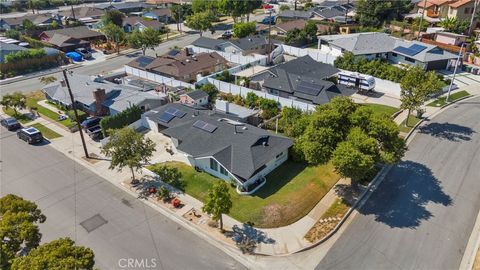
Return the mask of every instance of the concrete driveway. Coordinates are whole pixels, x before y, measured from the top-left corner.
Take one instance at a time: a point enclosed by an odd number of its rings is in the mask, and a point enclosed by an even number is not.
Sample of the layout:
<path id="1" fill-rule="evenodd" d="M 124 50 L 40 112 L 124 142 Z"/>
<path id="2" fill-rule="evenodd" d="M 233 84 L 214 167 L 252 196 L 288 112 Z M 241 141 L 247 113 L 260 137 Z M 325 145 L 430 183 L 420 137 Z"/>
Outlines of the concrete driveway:
<path id="1" fill-rule="evenodd" d="M 373 194 L 364 206 L 360 208 L 351 223 L 315 269 L 458 269 L 480 208 L 480 96 L 454 105 L 435 118 L 422 124 L 409 147 L 403 162 L 394 167 L 380 186 Z"/>

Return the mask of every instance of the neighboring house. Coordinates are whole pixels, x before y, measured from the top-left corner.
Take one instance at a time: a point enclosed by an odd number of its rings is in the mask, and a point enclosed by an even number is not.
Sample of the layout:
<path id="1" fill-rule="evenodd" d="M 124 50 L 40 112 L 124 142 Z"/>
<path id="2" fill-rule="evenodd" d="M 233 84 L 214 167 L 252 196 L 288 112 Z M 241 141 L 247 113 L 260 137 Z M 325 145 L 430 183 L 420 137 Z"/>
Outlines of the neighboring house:
<path id="1" fill-rule="evenodd" d="M 276 24 L 271 26 L 271 30 L 270 31 L 271 35 L 278 36 L 286 36 L 287 32 L 291 30 L 296 29 L 303 30 L 306 24 L 306 20 L 290 20 L 292 21 L 288 21 Z M 261 24 L 262 25 L 258 25 L 257 30 L 258 31 L 262 33 L 268 33 L 269 26 Z"/>
<path id="2" fill-rule="evenodd" d="M 215 103 L 215 111 L 223 113 L 234 117 L 238 119 L 238 121 L 248 123 L 254 125 L 258 125 L 260 120 L 258 116 L 259 111 L 257 110 L 247 108 L 221 99 L 217 99 Z"/>
<path id="3" fill-rule="evenodd" d="M 20 17 L 0 18 L 0 29 L 5 31 L 13 29 L 17 30 L 22 28 L 22 25 L 25 20 L 31 21 L 34 25 L 39 26 L 50 26 L 55 20 L 59 24 L 61 24 L 61 20 L 58 16 L 51 14 L 46 13 L 44 14 L 33 14 L 25 15 Z"/>
<path id="4" fill-rule="evenodd" d="M 138 69 L 158 74 L 166 77 L 170 77 L 185 82 L 192 82 L 196 81 L 198 75 L 204 76 L 221 71 L 228 67 L 228 61 L 215 52 L 209 53 L 202 53 L 194 54 L 186 48 L 181 51 L 173 50 L 165 55 L 155 58 L 146 56 L 142 56 L 128 63 L 127 66 Z"/>
<path id="5" fill-rule="evenodd" d="M 14 53 L 21 51 L 26 51 L 30 49 L 28 49 L 18 45 L 5 43 L 4 42 L 0 42 L 0 63 L 4 63 L 5 56 Z M 44 48 L 43 48 L 47 56 L 58 55 L 60 52 L 58 50 L 51 48 L 46 47 Z"/>
<path id="6" fill-rule="evenodd" d="M 93 7 L 78 7 L 76 8 L 70 9 L 59 12 L 60 17 L 61 16 L 64 21 L 71 20 L 76 20 L 87 25 L 91 25 L 96 23 L 100 21 L 102 16 L 105 14 L 105 11 L 101 9 Z"/>
<path id="7" fill-rule="evenodd" d="M 173 5 L 190 4 L 191 4 L 192 0 L 146 0 L 145 4 L 154 5 L 158 8 L 168 8 L 172 6 Z"/>
<path id="8" fill-rule="evenodd" d="M 165 95 L 161 95 L 157 93 L 144 92 L 138 88 L 109 82 L 99 77 L 92 77 L 87 75 L 73 74 L 68 77 L 71 88 L 77 107 L 82 110 L 91 115 L 114 115 L 124 110 L 133 105 L 139 106 L 143 111 L 147 111 L 151 109 L 162 105 L 166 103 Z M 72 103 L 68 94 L 68 89 L 64 80 L 47 85 L 43 88 L 43 92 L 48 100 L 57 104 L 71 108 Z"/>
<path id="9" fill-rule="evenodd" d="M 62 29 L 52 30 L 42 32 L 39 36 L 41 41 L 48 43 L 52 45 L 56 48 L 62 51 L 67 52 L 71 51 L 77 48 L 89 48 L 91 43 L 95 41 L 103 41 L 107 39 L 102 33 L 95 31 L 91 30 L 85 26 L 80 26 L 78 27 L 66 28 Z"/>
<path id="10" fill-rule="evenodd" d="M 205 91 L 199 90 L 193 90 L 195 91 L 188 92 L 184 94 L 180 95 L 179 103 L 180 101 L 180 103 L 192 106 L 203 106 L 207 105 L 209 101 L 209 97 L 207 93 Z"/>
<path id="11" fill-rule="evenodd" d="M 265 176 L 288 159 L 288 150 L 294 144 L 291 139 L 277 135 L 256 127 L 230 119 L 226 115 L 215 113 L 214 111 L 197 109 L 178 103 L 170 103 L 144 114 L 150 128 L 161 133 L 170 138 L 175 149 L 186 156 L 191 166 L 199 169 L 219 178 L 229 181 L 249 191 L 249 186 L 260 181 L 265 181 Z"/>
<path id="12" fill-rule="evenodd" d="M 168 23 L 172 21 L 172 14 L 170 9 L 168 8 L 161 8 L 157 9 L 154 9 L 150 11 L 144 12 L 142 16 L 145 18 L 146 18 L 159 21 L 167 24 Z"/>
<path id="13" fill-rule="evenodd" d="M 266 54 L 268 51 L 268 45 L 269 43 L 267 38 L 258 34 L 253 36 L 246 37 L 239 39 L 224 40 L 218 39 L 213 39 L 205 37 L 201 37 L 194 41 L 192 45 L 203 48 L 225 52 L 232 53 L 240 53 L 244 55 L 255 53 L 260 54 Z"/>
<path id="14" fill-rule="evenodd" d="M 308 20 L 312 18 L 313 16 L 312 12 L 310 11 L 302 11 L 286 10 L 282 12 L 277 16 L 277 19 L 283 22 L 285 21 L 292 20 L 297 20 L 299 19 L 304 20 Z"/>
<path id="15" fill-rule="evenodd" d="M 123 27 L 125 32 L 129 33 L 137 30 L 141 32 L 146 28 L 151 28 L 155 30 L 160 30 L 164 28 L 165 24 L 157 20 L 149 20 L 142 17 L 138 17 L 134 16 L 136 17 L 128 17 L 124 18 L 123 23 Z"/>
<path id="16" fill-rule="evenodd" d="M 125 14 L 133 13 L 136 12 L 140 12 L 147 8 L 155 8 L 155 6 L 142 2 L 120 2 L 122 3 L 101 4 L 95 6 L 98 8 L 104 10 L 117 10 Z"/>
<path id="17" fill-rule="evenodd" d="M 338 4 L 332 1 L 327 1 L 322 3 L 318 6 L 309 10 L 312 12 L 314 20 L 324 20 L 333 22 L 346 23 L 352 23 L 354 20 L 352 15 L 353 15 L 355 9 L 353 4 L 350 3 Z M 333 3 L 331 4 L 325 4 L 327 3 Z"/>
<path id="18" fill-rule="evenodd" d="M 436 46 L 416 41 L 407 41 L 393 37 L 385 33 L 373 32 L 367 32 L 365 33 L 359 33 L 343 35 L 331 35 L 319 36 L 319 46 L 321 51 L 337 56 L 341 55 L 345 52 L 350 52 L 359 57 L 363 57 L 370 60 L 377 59 L 385 59 L 394 64 L 416 65 L 426 70 L 448 69 L 451 64 L 451 60 L 456 59 L 457 55 L 448 52 Z"/>
<path id="19" fill-rule="evenodd" d="M 254 76 L 250 80 L 260 83 L 264 92 L 282 97 L 296 99 L 316 104 L 321 104 L 328 103 L 333 98 L 340 95 L 349 96 L 355 93 L 355 90 L 347 88 L 341 85 L 336 85 L 327 79 L 335 76 L 340 71 L 331 65 L 318 62 L 307 55 L 282 64 L 280 64 Z"/>
<path id="20" fill-rule="evenodd" d="M 439 21 L 448 17 L 452 18 L 456 18 L 459 20 L 466 20 L 470 21 L 472 15 L 474 10 L 474 0 L 432 0 L 424 1 L 422 0 L 417 3 L 413 14 L 406 16 L 411 18 L 416 17 L 420 17 L 425 9 L 425 14 L 424 18 L 426 21 L 434 23 Z M 478 22 L 478 18 L 474 24 Z"/>
<path id="21" fill-rule="evenodd" d="M 461 46 L 462 44 L 466 42 L 467 35 L 463 35 L 449 32 L 439 32 L 435 34 L 435 41 L 438 42 L 445 44 L 457 46 Z"/>

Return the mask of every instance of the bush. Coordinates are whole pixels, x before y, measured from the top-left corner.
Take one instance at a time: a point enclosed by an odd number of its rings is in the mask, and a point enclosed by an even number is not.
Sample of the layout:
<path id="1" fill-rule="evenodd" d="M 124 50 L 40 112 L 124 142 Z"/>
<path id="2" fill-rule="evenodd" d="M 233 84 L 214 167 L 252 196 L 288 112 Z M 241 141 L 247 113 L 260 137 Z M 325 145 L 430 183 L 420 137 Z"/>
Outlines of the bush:
<path id="1" fill-rule="evenodd" d="M 78 119 L 80 123 L 84 121 L 88 116 L 85 112 L 82 111 L 77 109 Z M 75 115 L 73 110 L 70 110 L 66 112 L 66 114 L 72 121 L 76 121 Z"/>
<path id="2" fill-rule="evenodd" d="M 169 167 L 165 165 L 160 165 L 158 166 L 154 166 L 152 169 L 153 172 L 157 174 L 162 181 L 170 185 L 180 189 L 183 189 L 183 183 L 181 179 L 182 175 L 180 171 L 176 168 L 172 167 Z"/>
<path id="3" fill-rule="evenodd" d="M 165 202 L 169 201 L 172 197 L 168 189 L 163 186 L 158 189 L 157 194 L 158 198 L 163 200 Z"/>
<path id="4" fill-rule="evenodd" d="M 134 122 L 140 119 L 142 112 L 139 106 L 133 106 L 115 115 L 111 116 L 104 117 L 100 122 L 100 126 L 103 134 L 106 138 L 108 135 L 108 130 L 113 129 L 119 129 L 129 125 Z"/>

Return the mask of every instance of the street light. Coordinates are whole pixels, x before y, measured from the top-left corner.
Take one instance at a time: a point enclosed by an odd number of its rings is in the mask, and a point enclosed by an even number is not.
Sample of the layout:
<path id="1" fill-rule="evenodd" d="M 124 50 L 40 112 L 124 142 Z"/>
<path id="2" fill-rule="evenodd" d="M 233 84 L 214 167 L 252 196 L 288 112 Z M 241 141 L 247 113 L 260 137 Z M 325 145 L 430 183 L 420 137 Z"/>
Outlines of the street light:
<path id="1" fill-rule="evenodd" d="M 463 43 L 460 49 L 459 53 L 455 62 L 455 64 L 453 76 L 449 86 L 447 95 L 446 100 L 447 103 L 449 100 L 451 91 L 453 86 L 453 82 L 454 82 L 458 66 L 460 58 L 462 54 L 465 43 Z"/>

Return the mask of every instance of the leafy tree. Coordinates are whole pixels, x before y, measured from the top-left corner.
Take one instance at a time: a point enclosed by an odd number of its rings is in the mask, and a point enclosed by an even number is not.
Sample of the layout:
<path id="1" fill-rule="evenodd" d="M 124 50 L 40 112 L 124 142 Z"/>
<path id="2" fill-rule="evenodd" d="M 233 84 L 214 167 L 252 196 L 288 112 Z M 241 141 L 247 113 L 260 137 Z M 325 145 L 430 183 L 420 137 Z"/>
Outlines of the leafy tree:
<path id="1" fill-rule="evenodd" d="M 40 211 L 35 203 L 25 200 L 17 195 L 9 194 L 0 199 L 0 239 L 2 239 L 0 245 L 1 249 L 0 263 L 1 269 L 8 269 L 9 266 L 17 253 L 24 249 L 29 250 L 37 247 L 41 239 L 41 235 L 37 224 L 45 222 L 46 218 Z"/>
<path id="2" fill-rule="evenodd" d="M 245 105 L 247 105 L 249 107 L 254 107 L 258 106 L 259 101 L 259 97 L 254 93 L 253 92 L 249 92 L 246 97 L 245 100 Z"/>
<path id="3" fill-rule="evenodd" d="M 54 22 L 53 20 L 50 26 L 52 29 L 57 29 L 59 27 L 58 22 L 54 20 Z"/>
<path id="4" fill-rule="evenodd" d="M 111 23 L 104 25 L 104 27 L 102 27 L 101 32 L 106 36 L 109 41 L 114 43 L 116 48 L 118 54 L 120 51 L 120 45 L 125 41 L 126 37 L 126 35 L 123 29 L 119 26 L 115 24 Z"/>
<path id="5" fill-rule="evenodd" d="M 144 164 L 148 163 L 155 150 L 155 144 L 150 138 L 144 138 L 143 134 L 137 132 L 133 129 L 125 126 L 124 128 L 112 131 L 110 135 L 108 143 L 102 147 L 101 153 L 111 158 L 110 169 L 118 168 L 118 170 L 122 170 L 124 167 L 128 167 L 131 171 L 133 181 L 135 178 L 134 170 L 140 170 Z"/>
<path id="6" fill-rule="evenodd" d="M 290 7 L 288 5 L 282 4 L 281 6 L 280 4 L 279 10 L 282 11 L 290 10 Z"/>
<path id="7" fill-rule="evenodd" d="M 160 165 L 162 166 L 155 166 L 152 170 L 153 172 L 157 174 L 162 181 L 168 184 L 178 188 L 183 188 L 183 184 L 181 179 L 182 175 L 180 171 L 176 168 L 175 167 L 171 167 L 164 165 Z"/>
<path id="8" fill-rule="evenodd" d="M 19 40 L 21 35 L 19 31 L 12 29 L 5 31 L 5 35 L 6 37 L 14 39 Z"/>
<path id="9" fill-rule="evenodd" d="M 31 21 L 27 19 L 25 19 L 24 21 L 23 19 L 22 25 L 23 29 L 28 32 L 35 30 L 36 30 L 37 26 Z"/>
<path id="10" fill-rule="evenodd" d="M 219 91 L 216 86 L 210 83 L 209 83 L 202 85 L 200 89 L 204 91 L 208 94 L 209 98 L 209 103 L 211 104 L 215 103 L 215 101 L 219 92 Z"/>
<path id="11" fill-rule="evenodd" d="M 281 116 L 279 120 L 279 129 L 283 131 L 287 136 L 291 137 L 296 138 L 302 134 L 303 134 L 309 121 L 309 115 L 303 113 L 300 109 L 287 107 L 283 107 L 281 112 Z"/>
<path id="12" fill-rule="evenodd" d="M 186 25 L 191 28 L 195 30 L 200 31 L 200 36 L 202 36 L 203 32 L 212 29 L 212 22 L 214 22 L 215 18 L 212 12 L 208 11 L 203 12 L 195 13 L 194 14 L 187 17 Z"/>
<path id="13" fill-rule="evenodd" d="M 389 0 L 385 1 L 367 0 L 360 0 L 357 4 L 356 12 L 358 21 L 360 25 L 365 26 L 381 27 L 383 23 L 396 19 L 400 19 L 402 15 L 407 13 L 413 8 L 411 1 L 407 0 Z"/>
<path id="14" fill-rule="evenodd" d="M 446 31 L 453 32 L 459 34 L 463 34 L 464 32 L 465 34 L 468 29 L 470 24 L 469 21 L 463 20 L 459 20 L 455 17 L 448 17 L 443 19 L 439 22 L 439 26 L 440 26 L 446 29 Z"/>
<path id="15" fill-rule="evenodd" d="M 255 10 L 261 8 L 263 1 L 261 0 L 251 0 L 247 1 L 243 1 L 245 5 L 246 5 L 245 10 L 247 21 L 248 22 L 249 22 L 250 16 L 254 11 Z"/>
<path id="16" fill-rule="evenodd" d="M 238 22 L 240 23 L 235 23 L 233 26 L 233 32 L 236 37 L 241 38 L 254 34 L 256 31 L 256 22 Z"/>
<path id="17" fill-rule="evenodd" d="M 7 108 L 12 108 L 16 116 L 18 113 L 17 109 L 25 109 L 26 107 L 26 96 L 20 92 L 15 92 L 11 94 L 7 94 L 3 96 L 1 102 L 0 100 L 0 104 L 6 107 Z"/>
<path id="18" fill-rule="evenodd" d="M 214 11 L 218 9 L 218 1 L 216 0 L 193 0 L 191 6 L 193 14 L 194 13 L 198 13 L 208 11 L 216 12 Z"/>
<path id="19" fill-rule="evenodd" d="M 43 76 L 39 78 L 39 81 L 45 85 L 47 85 L 56 81 L 57 79 L 56 77 L 52 76 Z"/>
<path id="20" fill-rule="evenodd" d="M 373 169 L 375 163 L 372 156 L 367 154 L 363 153 L 351 143 L 348 141 L 344 141 L 339 144 L 333 153 L 332 158 L 332 162 L 334 166 L 336 171 L 343 177 L 347 177 L 351 178 L 353 187 L 356 188 L 358 181 L 365 177 L 367 173 Z"/>
<path id="21" fill-rule="evenodd" d="M 316 24 L 315 21 L 310 20 L 309 22 L 308 20 L 303 30 L 308 38 L 312 41 L 312 40 L 316 40 L 317 36 L 317 33 L 318 29 Z"/>
<path id="22" fill-rule="evenodd" d="M 251 6 L 249 5 L 249 1 L 227 0 L 219 0 L 219 4 L 218 5 L 221 11 L 225 14 L 230 15 L 233 19 L 236 24 L 238 18 L 243 16 L 249 14 L 252 9 L 252 7 L 253 6 L 258 2 L 251 4 Z"/>
<path id="23" fill-rule="evenodd" d="M 210 188 L 206 202 L 202 208 L 202 211 L 206 212 L 212 216 L 213 220 L 220 222 L 220 230 L 224 231 L 223 230 L 223 221 L 222 214 L 228 214 L 232 206 L 231 195 L 230 197 L 228 186 L 225 181 L 218 181 Z"/>
<path id="24" fill-rule="evenodd" d="M 148 27 L 141 32 L 137 30 L 128 36 L 128 42 L 131 47 L 136 49 L 141 48 L 142 52 L 144 56 L 147 48 L 151 48 L 152 50 L 161 43 L 162 39 L 161 38 L 160 32 Z"/>
<path id="25" fill-rule="evenodd" d="M 285 38 L 286 43 L 291 44 L 297 43 L 302 44 L 304 44 L 307 40 L 308 38 L 306 32 L 301 30 L 297 28 L 295 28 L 288 31 L 287 30 L 286 36 L 286 40 Z"/>
<path id="26" fill-rule="evenodd" d="M 260 97 L 258 103 L 258 107 L 262 110 L 261 115 L 263 119 L 269 119 L 277 115 L 279 111 L 279 105 L 277 101 Z"/>
<path id="27" fill-rule="evenodd" d="M 440 91 L 443 84 L 438 77 L 433 71 L 426 72 L 419 67 L 412 67 L 407 70 L 406 75 L 402 78 L 401 83 L 401 108 L 409 110 L 408 111 L 406 123 L 408 127 L 409 117 L 412 110 L 417 110 L 427 100 L 430 95 L 437 93 Z"/>
<path id="28" fill-rule="evenodd" d="M 173 4 L 170 8 L 172 15 L 173 20 L 176 22 L 177 26 L 177 30 L 180 31 L 180 23 L 182 23 L 183 19 L 181 18 L 184 18 L 192 14 L 191 6 L 186 4 L 179 5 L 177 4 Z"/>
<path id="29" fill-rule="evenodd" d="M 34 249 L 27 255 L 14 260 L 11 269 L 16 270 L 30 269 L 31 270 L 40 270 L 47 269 L 51 270 L 74 269 L 81 269 L 90 270 L 94 269 L 94 252 L 89 248 L 74 245 L 74 241 L 69 238 L 61 238 L 45 244 L 43 244 Z"/>
<path id="30" fill-rule="evenodd" d="M 103 25 L 105 26 L 109 24 L 113 24 L 117 26 L 122 27 L 123 23 L 124 14 L 121 12 L 117 10 L 113 9 L 114 10 L 109 10 L 102 16 L 101 20 Z"/>

